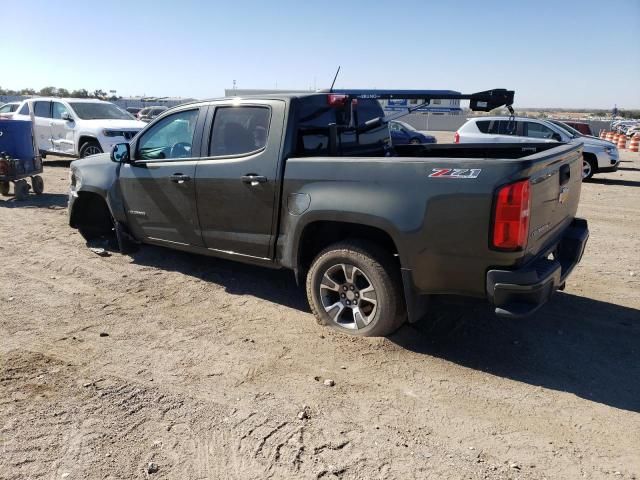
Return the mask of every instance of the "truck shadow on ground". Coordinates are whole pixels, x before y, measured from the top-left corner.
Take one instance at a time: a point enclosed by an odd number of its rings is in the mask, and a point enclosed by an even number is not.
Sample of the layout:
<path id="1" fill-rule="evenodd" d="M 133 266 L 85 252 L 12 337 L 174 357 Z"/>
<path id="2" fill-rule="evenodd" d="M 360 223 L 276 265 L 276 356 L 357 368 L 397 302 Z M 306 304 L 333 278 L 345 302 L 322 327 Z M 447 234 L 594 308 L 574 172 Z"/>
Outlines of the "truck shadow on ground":
<path id="1" fill-rule="evenodd" d="M 591 178 L 588 182 L 590 183 L 606 185 L 614 185 L 625 186 L 640 187 L 640 181 L 623 180 L 615 179 L 595 178 Z"/>
<path id="2" fill-rule="evenodd" d="M 135 263 L 165 270 L 175 271 L 188 275 L 222 286 L 226 292 L 235 295 L 250 295 L 288 307 L 310 313 L 303 288 L 296 285 L 293 273 L 287 270 L 277 270 L 249 265 L 222 259 L 193 254 L 147 245 L 142 245 L 139 250 L 131 255 Z"/>
<path id="3" fill-rule="evenodd" d="M 464 366 L 517 381 L 574 394 L 588 400 L 640 413 L 640 311 L 609 303 L 565 293 L 559 291 L 545 308 L 531 318 L 516 320 L 501 320 L 492 315 L 484 302 L 454 300 L 434 306 L 434 313 L 417 324 L 404 326 L 389 340 L 408 350 L 445 359 Z M 310 312 L 303 288 L 297 286 L 291 271 L 274 270 L 175 251 L 168 255 L 166 250 L 159 247 L 144 246 L 133 255 L 134 263 L 178 272 L 220 285 L 229 293 L 236 295 L 249 295 L 305 312 Z"/>
<path id="4" fill-rule="evenodd" d="M 36 195 L 31 193 L 23 200 L 19 201 L 12 197 L 4 197 L 4 201 L 0 200 L 0 208 L 36 208 L 59 209 L 63 209 L 67 207 L 68 199 L 68 195 L 55 193 L 44 193 L 41 195 Z"/>
<path id="5" fill-rule="evenodd" d="M 530 318 L 515 320 L 498 319 L 484 308 L 476 308 L 463 315 L 460 327 L 447 337 L 433 341 L 428 320 L 405 327 L 390 338 L 393 342 L 411 351 L 442 358 L 460 365 L 517 381 L 574 394 L 584 399 L 635 412 L 640 411 L 640 310 L 634 309 L 570 294 L 558 292 L 544 308 Z"/>

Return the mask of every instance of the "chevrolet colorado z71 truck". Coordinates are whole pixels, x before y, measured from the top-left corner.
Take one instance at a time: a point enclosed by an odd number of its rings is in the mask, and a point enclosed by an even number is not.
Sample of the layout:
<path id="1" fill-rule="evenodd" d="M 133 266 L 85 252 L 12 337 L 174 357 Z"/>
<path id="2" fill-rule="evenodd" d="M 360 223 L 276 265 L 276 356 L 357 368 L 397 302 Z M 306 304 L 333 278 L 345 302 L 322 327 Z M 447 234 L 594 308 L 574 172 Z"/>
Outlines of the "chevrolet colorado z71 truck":
<path id="1" fill-rule="evenodd" d="M 112 152 L 71 163 L 69 221 L 87 239 L 115 233 L 122 251 L 140 242 L 294 271 L 298 282 L 306 281 L 308 301 L 319 322 L 355 335 L 382 336 L 390 334 L 406 320 L 415 321 L 425 314 L 429 296 L 451 294 L 487 298 L 498 315 L 513 317 L 530 314 L 546 302 L 580 260 L 588 237 L 587 221 L 575 217 L 580 196 L 582 159 L 581 144 L 534 143 L 520 144 L 407 145 L 392 147 L 387 122 L 377 98 L 470 98 L 472 109 L 487 111 L 513 102 L 513 91 L 499 89 L 467 95 L 427 91 L 336 91 L 325 93 L 267 95 L 202 101 L 175 107 L 154 120 L 129 143 L 117 145 Z"/>

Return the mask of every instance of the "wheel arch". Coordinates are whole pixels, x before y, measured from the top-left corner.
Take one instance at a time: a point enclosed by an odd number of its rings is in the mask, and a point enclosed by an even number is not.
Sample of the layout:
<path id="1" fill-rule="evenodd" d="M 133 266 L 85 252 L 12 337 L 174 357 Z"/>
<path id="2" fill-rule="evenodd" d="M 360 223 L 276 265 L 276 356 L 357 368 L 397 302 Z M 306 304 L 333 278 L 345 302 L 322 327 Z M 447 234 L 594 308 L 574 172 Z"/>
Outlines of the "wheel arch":
<path id="1" fill-rule="evenodd" d="M 77 152 L 76 152 L 79 156 L 81 147 L 88 141 L 93 141 L 97 142 L 100 146 L 102 149 L 102 144 L 101 146 L 100 142 L 95 134 L 83 133 L 81 133 L 78 137 L 78 141 L 76 147 Z"/>
<path id="2" fill-rule="evenodd" d="M 95 192 L 83 190 L 77 193 L 77 198 L 74 199 L 69 215 L 69 225 L 74 228 L 81 230 L 86 227 L 89 227 L 97 232 L 109 233 L 113 227 L 113 217 L 108 203 L 104 197 Z"/>

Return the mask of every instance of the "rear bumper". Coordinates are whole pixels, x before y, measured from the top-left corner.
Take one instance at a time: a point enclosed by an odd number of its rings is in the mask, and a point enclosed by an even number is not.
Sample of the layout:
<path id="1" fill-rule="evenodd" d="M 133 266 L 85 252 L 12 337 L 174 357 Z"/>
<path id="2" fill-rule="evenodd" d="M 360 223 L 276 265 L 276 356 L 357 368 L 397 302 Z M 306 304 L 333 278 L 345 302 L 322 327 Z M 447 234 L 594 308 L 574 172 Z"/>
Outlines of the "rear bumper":
<path id="1" fill-rule="evenodd" d="M 557 289 L 562 287 L 568 276 L 581 259 L 589 234 L 586 220 L 576 218 L 565 232 L 553 250 L 553 259 L 547 258 L 548 250 L 542 255 L 518 270 L 488 270 L 486 284 L 488 299 L 495 308 L 495 313 L 501 317 L 516 318 L 532 314 L 545 304 Z"/>

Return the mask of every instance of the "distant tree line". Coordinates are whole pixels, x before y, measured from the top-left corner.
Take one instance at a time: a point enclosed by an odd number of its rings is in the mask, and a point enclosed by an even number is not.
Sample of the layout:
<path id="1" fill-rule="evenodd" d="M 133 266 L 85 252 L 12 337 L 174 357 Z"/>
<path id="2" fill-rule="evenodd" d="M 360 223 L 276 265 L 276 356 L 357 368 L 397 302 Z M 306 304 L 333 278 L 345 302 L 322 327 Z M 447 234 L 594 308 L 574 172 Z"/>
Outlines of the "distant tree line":
<path id="1" fill-rule="evenodd" d="M 117 100 L 123 97 L 112 94 L 110 94 L 101 89 L 90 91 L 83 89 L 74 90 L 70 91 L 64 88 L 59 88 L 51 86 L 45 87 L 37 91 L 31 88 L 24 88 L 20 90 L 5 89 L 0 86 L 0 95 L 14 95 L 31 96 L 36 95 L 40 96 L 53 97 L 84 98 L 93 98 L 113 100 Z"/>

